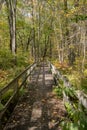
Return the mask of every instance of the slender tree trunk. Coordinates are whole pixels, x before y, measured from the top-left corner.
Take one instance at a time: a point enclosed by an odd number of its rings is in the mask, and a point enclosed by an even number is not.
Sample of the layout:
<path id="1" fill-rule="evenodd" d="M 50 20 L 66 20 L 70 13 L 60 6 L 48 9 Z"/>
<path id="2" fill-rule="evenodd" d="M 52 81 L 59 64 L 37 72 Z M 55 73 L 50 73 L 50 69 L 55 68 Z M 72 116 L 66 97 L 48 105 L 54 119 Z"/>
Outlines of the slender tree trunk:
<path id="1" fill-rule="evenodd" d="M 37 48 L 38 53 L 37 51 L 38 61 L 40 58 L 40 27 L 41 29 L 40 25 L 41 27 L 41 22 L 40 24 L 41 20 L 40 7 L 40 0 L 38 0 L 38 15 L 39 13 L 38 18 L 38 42 L 37 45 L 38 43 Z"/>
<path id="2" fill-rule="evenodd" d="M 82 74 L 84 71 L 84 67 L 86 55 L 86 29 L 85 31 L 86 27 L 85 29 L 86 25 L 85 27 L 85 22 L 83 23 L 83 27 L 82 34 L 81 41 L 83 48 L 82 53 L 83 53 L 82 66 Z"/>
<path id="3" fill-rule="evenodd" d="M 51 38 L 49 42 L 50 42 L 50 61 L 52 57 L 52 47 Z"/>
<path id="4" fill-rule="evenodd" d="M 60 28 L 61 32 L 60 35 L 61 43 L 59 45 L 59 62 L 62 63 L 63 63 L 64 59 L 63 52 L 64 47 L 63 46 L 63 37 L 61 24 L 60 22 Z"/>
<path id="5" fill-rule="evenodd" d="M 16 6 L 17 0 L 6 0 L 6 2 L 8 13 L 9 26 L 10 34 L 10 48 L 13 55 L 17 54 L 16 53 L 17 48 L 16 41 Z"/>
<path id="6" fill-rule="evenodd" d="M 0 10 L 1 10 L 3 5 L 5 1 L 6 0 L 1 0 L 0 3 Z"/>
<path id="7" fill-rule="evenodd" d="M 86 47 L 85 40 L 84 38 L 83 50 L 83 55 L 82 68 L 82 73 L 84 70 L 84 66 L 86 54 Z M 85 36 L 84 37 L 85 39 Z"/>
<path id="8" fill-rule="evenodd" d="M 34 13 L 35 15 L 35 9 L 34 0 L 31 0 L 32 6 L 32 18 L 33 30 L 33 40 L 32 38 L 33 42 L 33 45 L 32 43 L 33 48 L 32 46 L 34 59 L 36 62 L 36 40 L 35 37 L 36 39 L 35 31 L 36 33 L 35 28 L 35 18 L 34 20 L 35 16 Z"/>
<path id="9" fill-rule="evenodd" d="M 45 34 L 45 44 L 44 51 L 43 58 L 45 58 L 47 53 L 49 42 L 49 36 L 46 36 Z"/>
<path id="10" fill-rule="evenodd" d="M 67 11 L 67 0 L 64 0 L 64 10 Z"/>

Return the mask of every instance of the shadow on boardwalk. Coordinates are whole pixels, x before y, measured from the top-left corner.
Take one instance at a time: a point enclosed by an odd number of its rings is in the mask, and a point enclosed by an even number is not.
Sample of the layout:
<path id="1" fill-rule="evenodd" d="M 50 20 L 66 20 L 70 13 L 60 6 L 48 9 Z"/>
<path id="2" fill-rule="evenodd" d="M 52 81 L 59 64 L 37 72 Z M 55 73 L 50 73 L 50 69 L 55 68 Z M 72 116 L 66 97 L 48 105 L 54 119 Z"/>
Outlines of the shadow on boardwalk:
<path id="1" fill-rule="evenodd" d="M 26 92 L 23 97 L 21 97 L 12 114 L 9 120 L 4 129 L 5 130 L 61 130 L 61 127 L 60 129 L 59 124 L 62 119 L 65 115 L 66 113 L 65 111 L 63 102 L 59 99 L 56 96 L 52 91 L 53 82 L 53 78 L 50 71 L 49 67 L 45 64 L 37 67 L 31 75 L 30 80 L 30 82 L 26 89 Z"/>

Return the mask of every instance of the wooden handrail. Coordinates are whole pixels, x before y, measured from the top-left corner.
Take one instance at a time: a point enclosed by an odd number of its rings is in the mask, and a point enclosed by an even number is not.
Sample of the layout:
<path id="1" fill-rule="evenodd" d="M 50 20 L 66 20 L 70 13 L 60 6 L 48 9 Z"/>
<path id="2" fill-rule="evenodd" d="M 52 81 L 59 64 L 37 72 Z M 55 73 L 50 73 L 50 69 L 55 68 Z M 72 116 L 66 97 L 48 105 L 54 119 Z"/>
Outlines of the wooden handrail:
<path id="1" fill-rule="evenodd" d="M 13 90 L 13 93 L 6 103 L 5 105 L 4 103 L 4 107 L 0 112 L 0 121 L 2 117 L 5 112 L 9 106 L 11 102 L 16 96 L 18 93 L 20 89 L 24 84 L 31 73 L 36 66 L 38 64 L 34 63 L 33 64 L 29 66 L 21 73 L 15 78 L 7 85 L 3 88 L 0 90 L 0 104 L 2 101 L 3 95 L 11 89 Z"/>
<path id="2" fill-rule="evenodd" d="M 57 83 L 59 78 L 60 79 L 64 82 L 64 86 L 70 88 L 72 87 L 72 85 L 67 78 L 68 77 L 63 76 L 55 66 L 49 62 L 49 65 L 52 73 Z M 80 105 L 81 103 L 84 107 L 85 108 L 87 109 L 87 95 L 82 92 L 83 91 L 77 90 L 76 93 L 76 95 L 75 95 L 77 98 L 79 102 Z M 69 100 L 69 98 L 63 91 L 63 95 L 65 99 L 64 100 L 69 102 L 68 98 Z"/>

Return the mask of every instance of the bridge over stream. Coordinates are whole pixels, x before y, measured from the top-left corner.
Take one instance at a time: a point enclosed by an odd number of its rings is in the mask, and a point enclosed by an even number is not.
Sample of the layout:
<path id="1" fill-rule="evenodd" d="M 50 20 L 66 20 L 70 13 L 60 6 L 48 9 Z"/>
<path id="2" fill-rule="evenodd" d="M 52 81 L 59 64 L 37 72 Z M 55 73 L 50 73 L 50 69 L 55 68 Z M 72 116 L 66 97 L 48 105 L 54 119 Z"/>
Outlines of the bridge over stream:
<path id="1" fill-rule="evenodd" d="M 23 96 L 19 98 L 18 102 L 7 123 L 4 127 L 3 130 L 61 130 L 60 125 L 59 125 L 61 121 L 66 114 L 65 108 L 62 100 L 57 98 L 57 97 L 53 91 L 54 79 L 50 69 L 50 67 L 47 63 L 43 62 L 41 63 L 37 64 L 39 65 L 34 64 L 30 67 L 28 68 L 11 83 L 4 89 L 0 92 L 0 95 L 7 91 L 10 88 L 14 89 L 14 91 L 13 95 L 6 104 L 4 109 L 1 114 L 2 116 L 3 114 L 3 113 L 9 105 L 9 104 L 13 98 L 14 97 L 18 96 L 17 94 L 20 87 L 24 87 L 25 85 L 25 92 Z M 26 80 L 26 85 L 25 83 Z"/>

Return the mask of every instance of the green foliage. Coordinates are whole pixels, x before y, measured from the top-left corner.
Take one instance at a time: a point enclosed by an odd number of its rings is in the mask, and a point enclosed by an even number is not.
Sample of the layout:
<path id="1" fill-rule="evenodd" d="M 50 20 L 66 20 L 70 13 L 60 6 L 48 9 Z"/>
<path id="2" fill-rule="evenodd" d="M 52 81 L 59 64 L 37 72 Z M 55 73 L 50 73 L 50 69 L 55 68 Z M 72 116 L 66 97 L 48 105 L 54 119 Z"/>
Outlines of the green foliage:
<path id="1" fill-rule="evenodd" d="M 58 97 L 63 98 L 63 89 L 64 87 L 63 80 L 59 79 L 58 82 L 58 86 L 56 86 L 54 87 L 54 91 L 57 95 Z"/>
<path id="2" fill-rule="evenodd" d="M 77 71 L 73 70 L 72 71 L 70 74 L 66 74 L 69 80 L 74 87 L 78 89 L 82 87 L 80 87 L 81 85 L 81 76 Z"/>
<path id="3" fill-rule="evenodd" d="M 87 77 L 87 69 L 85 69 L 84 72 L 84 76 Z"/>
<path id="4" fill-rule="evenodd" d="M 77 18 L 78 21 L 82 21 L 87 20 L 87 15 L 76 15 L 72 18 L 70 19 L 75 22 Z"/>
<path id="5" fill-rule="evenodd" d="M 59 78 L 58 82 L 58 86 L 56 86 L 54 90 L 60 98 L 61 96 L 62 98 L 62 92 L 64 91 L 66 95 L 71 99 L 69 100 L 76 100 L 77 101 L 76 94 L 75 90 L 76 91 L 74 87 L 65 87 L 64 84 L 63 80 L 60 80 Z"/>
<path id="6" fill-rule="evenodd" d="M 18 53 L 16 59 L 16 65 L 14 62 L 14 58 L 10 51 L 8 50 L 3 49 L 1 50 L 0 51 L 0 88 L 5 87 L 11 80 L 25 69 L 25 67 L 27 67 L 30 63 L 31 65 L 31 61 L 29 61 L 28 56 L 28 54 L 27 53 L 23 54 Z"/>
<path id="7" fill-rule="evenodd" d="M 21 88 L 19 92 L 19 95 L 22 96 L 25 94 L 26 90 L 22 88 Z"/>
<path id="8" fill-rule="evenodd" d="M 78 125 L 76 123 L 68 122 L 65 123 L 64 121 L 62 124 L 63 129 L 61 130 L 78 130 Z"/>
<path id="9" fill-rule="evenodd" d="M 87 92 L 87 78 L 83 78 L 85 77 L 81 78 L 81 88 L 86 94 Z"/>
<path id="10" fill-rule="evenodd" d="M 75 17 L 79 20 L 87 20 L 87 15 L 76 15 Z"/>
<path id="11" fill-rule="evenodd" d="M 13 57 L 11 54 L 12 53 L 8 50 L 3 49 L 1 50 L 0 51 L 0 69 L 8 69 L 14 66 Z"/>
<path id="12" fill-rule="evenodd" d="M 2 101 L 2 104 L 5 104 L 9 99 L 12 95 L 13 93 L 13 89 L 8 90 L 3 96 L 2 99 L 1 103 Z"/>
<path id="13" fill-rule="evenodd" d="M 1 49 L 0 52 L 0 69 L 9 69 L 15 67 L 14 58 L 10 51 L 9 50 Z M 28 61 L 27 54 L 23 55 L 25 54 L 18 54 L 16 58 L 16 63 L 17 61 L 16 66 L 22 67 L 20 66 L 27 66 L 28 65 Z"/>
<path id="14" fill-rule="evenodd" d="M 24 54 L 19 54 L 17 57 L 17 65 L 18 67 L 25 66 L 25 67 L 29 65 L 28 58 L 27 54 L 23 55 Z"/>
<path id="15" fill-rule="evenodd" d="M 78 108 L 74 106 L 74 107 L 70 104 L 69 103 L 65 103 L 65 104 L 69 117 L 72 121 L 67 121 L 66 123 L 66 121 L 62 123 L 63 130 L 71 130 L 75 129 L 80 130 L 86 130 L 87 126 L 86 114 L 84 112 L 80 106 Z"/>
<path id="16" fill-rule="evenodd" d="M 69 98 L 72 99 L 76 99 L 74 100 L 78 99 L 76 97 L 76 91 L 75 93 L 76 89 L 75 91 L 74 87 L 70 87 L 70 88 L 68 87 L 64 87 L 64 91 Z"/>
<path id="17" fill-rule="evenodd" d="M 69 98 L 72 103 L 71 104 L 68 102 L 65 103 L 65 107 L 67 111 L 68 115 L 69 121 L 66 121 L 65 119 L 64 123 L 63 121 L 61 125 L 63 130 L 86 130 L 87 126 L 86 116 L 85 113 L 82 108 L 78 102 L 78 100 L 76 96 L 76 91 L 74 87 L 68 88 L 70 87 L 65 87 L 63 81 L 61 80 L 59 80 L 59 86 L 55 87 L 54 91 L 54 93 L 55 91 L 58 96 L 59 97 L 63 97 L 63 96 L 62 92 L 66 92 L 65 93 Z"/>
<path id="18" fill-rule="evenodd" d="M 67 102 L 65 102 L 65 106 L 69 115 L 71 115 L 73 112 L 71 104 L 70 104 Z"/>
<path id="19" fill-rule="evenodd" d="M 54 91 L 60 99 L 61 98 L 63 97 L 62 91 L 62 88 L 58 86 L 57 85 L 54 89 Z"/>
<path id="20" fill-rule="evenodd" d="M 57 84 L 61 87 L 64 87 L 64 83 L 63 80 L 60 79 L 58 80 L 59 84 Z"/>

